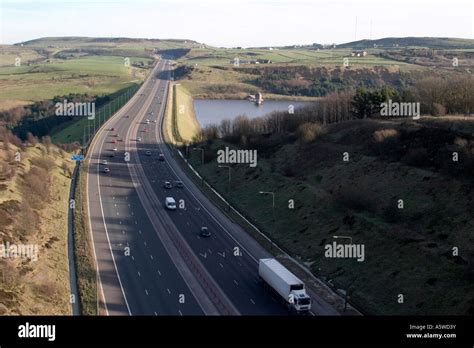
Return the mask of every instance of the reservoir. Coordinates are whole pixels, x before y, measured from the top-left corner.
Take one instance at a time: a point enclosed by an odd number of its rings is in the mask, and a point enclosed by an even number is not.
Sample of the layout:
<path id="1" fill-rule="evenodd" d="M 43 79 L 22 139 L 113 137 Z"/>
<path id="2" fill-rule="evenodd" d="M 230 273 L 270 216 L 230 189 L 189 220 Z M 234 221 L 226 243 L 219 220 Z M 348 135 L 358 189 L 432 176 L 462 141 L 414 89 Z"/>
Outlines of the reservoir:
<path id="1" fill-rule="evenodd" d="M 202 128 L 210 124 L 218 124 L 225 119 L 233 119 L 239 116 L 244 115 L 250 118 L 260 117 L 274 111 L 287 111 L 290 105 L 293 105 L 295 109 L 309 104 L 312 102 L 292 101 L 286 101 L 266 100 L 263 104 L 258 106 L 254 103 L 244 100 L 194 100 L 194 109 L 197 120 L 199 124 Z"/>

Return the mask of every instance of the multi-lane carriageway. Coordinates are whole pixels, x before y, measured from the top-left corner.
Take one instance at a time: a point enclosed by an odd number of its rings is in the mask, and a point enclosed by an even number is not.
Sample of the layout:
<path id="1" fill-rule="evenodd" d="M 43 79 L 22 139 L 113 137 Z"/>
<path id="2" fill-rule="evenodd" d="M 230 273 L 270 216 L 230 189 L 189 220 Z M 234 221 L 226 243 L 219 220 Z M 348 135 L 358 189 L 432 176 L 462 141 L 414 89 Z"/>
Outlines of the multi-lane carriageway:
<path id="1" fill-rule="evenodd" d="M 89 221 L 99 273 L 100 293 L 107 314 L 114 315 L 288 315 L 287 309 L 264 289 L 258 278 L 258 259 L 270 256 L 239 227 L 233 223 L 214 206 L 186 176 L 173 158 L 162 137 L 162 124 L 170 74 L 168 62 L 160 59 L 140 90 L 120 111 L 105 124 L 95 137 L 89 151 L 87 183 Z M 164 201 L 168 195 L 185 202 L 185 209 L 165 210 Z M 162 182 L 180 180 L 184 183 L 184 188 L 165 189 Z M 201 237 L 198 232 L 202 226 L 207 226 L 213 235 L 208 238 Z M 157 160 L 160 153 L 165 155 L 166 161 Z M 104 173 L 104 167 L 109 167 L 110 173 Z M 146 154 L 147 149 L 151 151 L 151 156 Z M 107 159 L 107 166 L 101 163 Z"/>

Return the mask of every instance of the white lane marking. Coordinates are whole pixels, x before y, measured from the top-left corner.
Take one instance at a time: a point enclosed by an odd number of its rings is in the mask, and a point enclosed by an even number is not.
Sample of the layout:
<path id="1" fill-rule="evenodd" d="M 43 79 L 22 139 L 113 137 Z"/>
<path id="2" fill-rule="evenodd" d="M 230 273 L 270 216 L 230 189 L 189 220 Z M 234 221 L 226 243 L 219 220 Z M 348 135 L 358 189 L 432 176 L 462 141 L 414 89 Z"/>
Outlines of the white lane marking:
<path id="1" fill-rule="evenodd" d="M 181 317 L 182 316 L 183 316 L 182 312 L 179 310 L 178 311 Z"/>
<path id="2" fill-rule="evenodd" d="M 141 277 L 141 274 L 138 270 L 138 276 Z"/>
<path id="3" fill-rule="evenodd" d="M 225 258 L 225 252 L 222 253 L 222 254 L 218 252 L 217 252 L 221 257 Z"/>
<path id="4" fill-rule="evenodd" d="M 152 255 L 150 255 L 150 258 L 153 260 L 154 259 Z"/>
<path id="5" fill-rule="evenodd" d="M 158 315 L 156 311 L 154 312 L 155 316 L 159 316 Z"/>
<path id="6" fill-rule="evenodd" d="M 119 214 L 118 210 L 116 213 L 117 217 Z"/>
<path id="7" fill-rule="evenodd" d="M 219 263 L 220 267 L 223 268 L 223 264 L 221 263 Z"/>
<path id="8" fill-rule="evenodd" d="M 146 288 L 145 291 L 145 292 L 148 297 L 149 295 L 149 294 Z"/>
<path id="9" fill-rule="evenodd" d="M 250 302 L 255 305 L 255 303 L 253 299 L 251 298 L 250 297 Z"/>
<path id="10" fill-rule="evenodd" d="M 160 277 L 162 275 L 160 271 L 159 270 L 157 271 L 159 275 Z"/>
<path id="11" fill-rule="evenodd" d="M 169 288 L 167 288 L 167 291 L 170 295 L 171 293 L 171 292 Z"/>
<path id="12" fill-rule="evenodd" d="M 131 257 L 134 262 L 134 256 L 132 255 Z"/>
<path id="13" fill-rule="evenodd" d="M 147 244 L 146 241 L 144 241 L 144 245 L 146 248 Z"/>
<path id="14" fill-rule="evenodd" d="M 237 287 L 239 285 L 237 281 L 234 279 L 233 281 Z"/>
<path id="15" fill-rule="evenodd" d="M 142 231 L 141 230 L 137 231 L 140 233 L 138 234 L 142 234 Z"/>
<path id="16" fill-rule="evenodd" d="M 132 315 L 125 293 L 117 267 L 111 245 L 104 213 L 100 185 L 100 175 L 99 173 L 100 169 L 98 164 L 97 167 L 97 186 L 98 192 L 99 202 L 102 218 L 103 223 L 106 234 L 108 244 L 114 266 L 122 293 L 129 315 Z M 102 151 L 103 141 L 99 149 L 99 153 L 103 152 Z M 100 270 L 99 272 L 99 279 L 100 277 Z M 105 296 L 104 297 L 104 301 L 106 301 Z"/>
<path id="17" fill-rule="evenodd" d="M 119 221 L 119 224 L 122 225 L 122 221 Z"/>

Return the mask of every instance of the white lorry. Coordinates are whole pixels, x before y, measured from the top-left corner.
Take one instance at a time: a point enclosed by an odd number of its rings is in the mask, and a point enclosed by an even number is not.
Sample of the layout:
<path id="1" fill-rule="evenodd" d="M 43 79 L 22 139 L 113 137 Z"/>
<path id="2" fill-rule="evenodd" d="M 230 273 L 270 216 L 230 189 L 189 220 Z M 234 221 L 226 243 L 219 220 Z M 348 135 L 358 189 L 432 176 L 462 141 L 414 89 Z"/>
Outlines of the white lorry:
<path id="1" fill-rule="evenodd" d="M 289 307 L 299 313 L 306 313 L 310 311 L 311 307 L 311 298 L 306 294 L 304 283 L 293 274 L 274 258 L 259 259 L 259 277 L 267 284 L 286 302 Z"/>

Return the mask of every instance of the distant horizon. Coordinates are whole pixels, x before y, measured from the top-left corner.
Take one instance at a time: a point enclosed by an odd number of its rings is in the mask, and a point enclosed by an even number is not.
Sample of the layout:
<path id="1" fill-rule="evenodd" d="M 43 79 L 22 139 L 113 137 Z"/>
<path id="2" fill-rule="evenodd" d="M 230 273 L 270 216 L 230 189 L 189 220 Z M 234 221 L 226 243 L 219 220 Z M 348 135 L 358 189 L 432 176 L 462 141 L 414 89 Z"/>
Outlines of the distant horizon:
<path id="1" fill-rule="evenodd" d="M 75 39 L 73 38 L 82 39 L 108 39 L 112 40 L 116 39 L 137 40 L 147 40 L 154 41 L 152 40 L 169 41 L 188 41 L 195 42 L 198 44 L 203 44 L 207 46 L 221 48 L 232 48 L 241 47 L 246 49 L 257 48 L 272 48 L 298 46 L 310 46 L 314 44 L 325 45 L 329 45 L 333 44 L 338 45 L 342 45 L 355 42 L 368 41 L 376 41 L 386 39 L 405 39 L 409 38 L 422 39 L 438 39 L 471 40 L 474 42 L 474 38 L 452 37 L 424 36 L 414 36 L 392 37 L 385 37 L 370 39 L 361 39 L 336 43 L 336 42 L 329 43 L 315 42 L 308 44 L 301 44 L 297 43 L 279 46 L 273 45 L 251 46 L 217 46 L 211 45 L 205 42 L 200 42 L 191 38 L 157 38 L 135 37 L 115 37 L 93 36 L 88 36 L 72 35 L 70 36 L 59 36 L 39 37 L 9 44 L 2 44 L 5 45 L 17 45 L 32 41 L 51 39 Z"/>
<path id="2" fill-rule="evenodd" d="M 379 3 L 374 0 L 258 0 L 202 0 L 198 3 L 188 0 L 43 0 L 0 0 L 0 44 L 13 44 L 44 37 L 98 37 L 157 38 L 170 37 L 185 38 L 216 47 L 276 47 L 296 45 L 327 44 L 339 44 L 367 39 L 394 37 L 440 37 L 474 39 L 474 3 L 469 0 L 436 1 L 422 0 L 388 0 Z"/>

